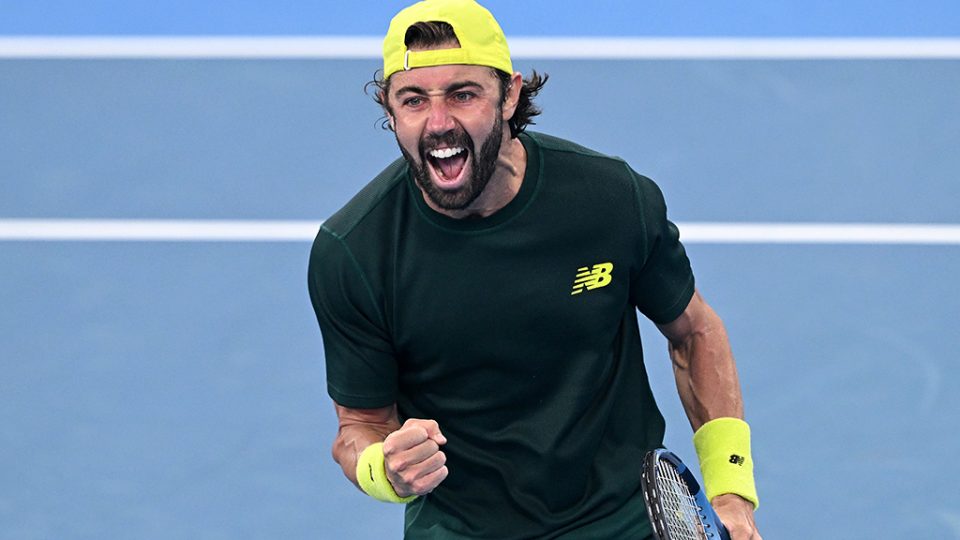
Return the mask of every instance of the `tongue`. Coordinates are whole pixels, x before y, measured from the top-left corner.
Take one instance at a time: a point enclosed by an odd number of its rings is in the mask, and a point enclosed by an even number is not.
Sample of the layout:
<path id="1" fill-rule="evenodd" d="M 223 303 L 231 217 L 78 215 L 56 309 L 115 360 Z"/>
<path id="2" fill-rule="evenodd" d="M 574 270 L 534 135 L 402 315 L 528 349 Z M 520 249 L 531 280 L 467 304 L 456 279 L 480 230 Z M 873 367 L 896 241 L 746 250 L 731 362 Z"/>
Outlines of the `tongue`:
<path id="1" fill-rule="evenodd" d="M 454 179 L 459 176 L 466 162 L 467 152 L 461 152 L 460 154 L 448 158 L 436 160 L 438 166 L 442 172 L 444 179 Z"/>

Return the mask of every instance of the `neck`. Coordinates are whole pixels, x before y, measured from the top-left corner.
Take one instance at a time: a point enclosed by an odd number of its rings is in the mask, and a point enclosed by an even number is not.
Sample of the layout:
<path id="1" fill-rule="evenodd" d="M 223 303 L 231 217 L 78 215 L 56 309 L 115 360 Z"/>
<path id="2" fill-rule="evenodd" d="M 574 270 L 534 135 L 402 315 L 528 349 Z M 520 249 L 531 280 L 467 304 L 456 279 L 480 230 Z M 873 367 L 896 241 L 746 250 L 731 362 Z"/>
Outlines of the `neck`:
<path id="1" fill-rule="evenodd" d="M 481 194 L 468 207 L 458 210 L 447 210 L 438 207 L 425 197 L 427 203 L 431 208 L 440 213 L 456 219 L 488 217 L 502 208 L 512 201 L 519 191 L 523 181 L 526 168 L 527 158 L 526 151 L 519 138 L 511 138 L 507 129 L 504 136 L 493 175 Z"/>

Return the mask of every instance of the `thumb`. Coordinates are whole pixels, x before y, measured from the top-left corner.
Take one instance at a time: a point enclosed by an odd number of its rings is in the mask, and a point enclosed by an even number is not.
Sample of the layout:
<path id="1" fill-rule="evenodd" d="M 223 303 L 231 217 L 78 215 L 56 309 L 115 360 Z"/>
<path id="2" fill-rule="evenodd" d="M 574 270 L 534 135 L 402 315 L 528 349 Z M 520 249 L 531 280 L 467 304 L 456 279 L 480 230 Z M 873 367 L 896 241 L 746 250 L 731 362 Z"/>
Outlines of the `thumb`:
<path id="1" fill-rule="evenodd" d="M 439 425 L 435 420 L 421 419 L 409 419 L 404 424 L 404 428 L 415 426 L 425 430 L 428 438 L 440 445 L 446 444 L 447 440 L 440 429 Z"/>

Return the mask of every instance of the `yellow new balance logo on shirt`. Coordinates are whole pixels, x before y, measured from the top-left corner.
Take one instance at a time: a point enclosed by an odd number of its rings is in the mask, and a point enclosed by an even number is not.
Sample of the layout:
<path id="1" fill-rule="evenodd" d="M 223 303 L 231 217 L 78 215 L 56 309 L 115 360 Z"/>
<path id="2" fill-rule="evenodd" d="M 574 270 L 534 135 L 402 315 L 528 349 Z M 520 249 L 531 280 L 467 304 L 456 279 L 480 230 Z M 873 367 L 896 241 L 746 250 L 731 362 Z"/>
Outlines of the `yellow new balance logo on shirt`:
<path id="1" fill-rule="evenodd" d="M 593 265 L 592 267 L 581 267 L 577 271 L 571 295 L 579 294 L 585 290 L 591 290 L 603 287 L 609 285 L 612 279 L 611 274 L 613 267 L 612 263 L 607 262 Z"/>

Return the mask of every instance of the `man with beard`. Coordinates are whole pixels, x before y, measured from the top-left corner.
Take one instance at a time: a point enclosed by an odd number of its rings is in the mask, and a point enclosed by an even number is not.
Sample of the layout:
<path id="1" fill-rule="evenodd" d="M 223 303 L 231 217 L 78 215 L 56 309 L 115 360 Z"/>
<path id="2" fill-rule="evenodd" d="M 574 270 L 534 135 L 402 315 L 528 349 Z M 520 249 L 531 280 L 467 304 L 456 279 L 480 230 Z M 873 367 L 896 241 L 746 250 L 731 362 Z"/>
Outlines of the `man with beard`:
<path id="1" fill-rule="evenodd" d="M 759 538 L 752 515 L 757 501 L 739 383 L 723 324 L 696 291 L 690 266 L 657 186 L 621 161 L 551 136 L 524 131 L 538 111 L 532 100 L 547 78 L 514 72 L 503 33 L 491 14 L 472 0 L 428 0 L 406 8 L 393 19 L 384 42 L 384 69 L 377 95 L 403 154 L 321 227 L 311 254 L 308 286 L 324 339 L 328 386 L 340 423 L 332 454 L 350 480 L 375 499 L 406 503 L 405 537 L 420 539 L 646 538 L 651 532 L 638 482 L 644 452 L 662 444 L 664 422 L 651 393 L 643 363 L 636 309 L 656 323 L 668 340 L 682 402 L 692 424 L 707 492 L 734 539 Z"/>

